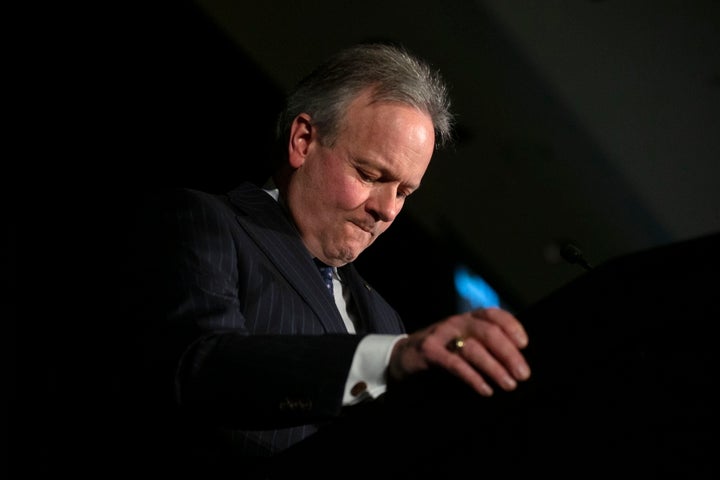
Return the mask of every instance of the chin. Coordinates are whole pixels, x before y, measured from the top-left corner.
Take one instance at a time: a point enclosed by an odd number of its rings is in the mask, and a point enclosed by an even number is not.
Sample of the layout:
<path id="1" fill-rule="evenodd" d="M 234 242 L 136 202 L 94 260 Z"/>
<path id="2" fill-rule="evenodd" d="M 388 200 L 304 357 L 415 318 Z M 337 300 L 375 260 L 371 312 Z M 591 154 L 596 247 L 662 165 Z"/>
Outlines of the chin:
<path id="1" fill-rule="evenodd" d="M 362 253 L 366 247 L 360 248 L 347 248 L 340 251 L 339 259 L 346 264 L 351 262 L 355 260 Z"/>

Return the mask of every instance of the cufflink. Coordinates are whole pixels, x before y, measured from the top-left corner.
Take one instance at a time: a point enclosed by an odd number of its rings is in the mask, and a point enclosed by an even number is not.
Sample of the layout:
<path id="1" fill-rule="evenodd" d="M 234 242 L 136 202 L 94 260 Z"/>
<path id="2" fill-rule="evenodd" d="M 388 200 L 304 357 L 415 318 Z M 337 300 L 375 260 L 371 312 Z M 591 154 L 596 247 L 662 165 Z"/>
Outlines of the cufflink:
<path id="1" fill-rule="evenodd" d="M 366 382 L 362 381 L 359 382 L 358 382 L 351 388 L 350 392 L 352 396 L 357 397 L 367 391 L 367 386 Z"/>

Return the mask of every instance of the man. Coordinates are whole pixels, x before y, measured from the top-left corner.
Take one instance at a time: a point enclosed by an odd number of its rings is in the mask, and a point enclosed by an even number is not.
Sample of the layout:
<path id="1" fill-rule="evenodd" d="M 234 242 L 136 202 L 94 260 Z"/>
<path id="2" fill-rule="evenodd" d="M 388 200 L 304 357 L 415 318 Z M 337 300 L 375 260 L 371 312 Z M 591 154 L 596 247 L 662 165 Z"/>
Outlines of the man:
<path id="1" fill-rule="evenodd" d="M 140 428 L 124 448 L 162 467 L 174 465 L 186 473 L 196 467 L 198 473 L 245 471 L 251 463 L 263 477 L 269 475 L 275 458 L 288 469 L 310 459 L 311 451 L 303 448 L 355 415 L 372 419 L 372 405 L 380 405 L 385 394 L 423 373 L 441 371 L 458 378 L 481 396 L 491 396 L 496 389 L 511 391 L 531 374 L 521 351 L 529 341 L 521 324 L 513 315 L 498 308 L 454 314 L 419 331 L 408 333 L 397 313 L 357 272 L 352 262 L 391 225 L 409 196 L 418 189 L 435 149 L 449 142 L 452 120 L 445 84 L 429 66 L 402 49 L 383 45 L 360 45 L 340 52 L 304 79 L 290 96 L 277 126 L 283 152 L 273 177 L 262 187 L 247 182 L 223 196 L 182 189 L 158 200 L 159 211 L 153 210 L 135 243 L 136 276 L 131 283 L 141 289 L 126 308 L 140 334 L 127 344 L 115 384 L 120 422 L 127 429 Z M 330 285 L 326 286 L 317 265 L 329 268 Z"/>

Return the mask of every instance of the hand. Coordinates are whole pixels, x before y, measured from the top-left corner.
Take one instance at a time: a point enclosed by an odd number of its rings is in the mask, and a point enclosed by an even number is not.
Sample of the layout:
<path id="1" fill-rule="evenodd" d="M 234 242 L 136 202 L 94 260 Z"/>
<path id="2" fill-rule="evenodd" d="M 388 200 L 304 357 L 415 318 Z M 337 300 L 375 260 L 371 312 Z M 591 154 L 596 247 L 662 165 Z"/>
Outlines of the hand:
<path id="1" fill-rule="evenodd" d="M 489 380 L 507 391 L 515 390 L 517 382 L 529 379 L 530 369 L 521 351 L 528 343 L 528 337 L 522 325 L 517 318 L 507 311 L 499 308 L 474 309 L 465 313 L 454 315 L 411 334 L 396 344 L 391 355 L 388 371 L 391 380 L 401 380 L 409 375 L 423 371 L 435 366 L 443 368 L 460 378 L 483 396 L 490 396 L 494 393 Z M 447 348 L 458 338 L 463 339 L 463 346 L 458 350 Z"/>

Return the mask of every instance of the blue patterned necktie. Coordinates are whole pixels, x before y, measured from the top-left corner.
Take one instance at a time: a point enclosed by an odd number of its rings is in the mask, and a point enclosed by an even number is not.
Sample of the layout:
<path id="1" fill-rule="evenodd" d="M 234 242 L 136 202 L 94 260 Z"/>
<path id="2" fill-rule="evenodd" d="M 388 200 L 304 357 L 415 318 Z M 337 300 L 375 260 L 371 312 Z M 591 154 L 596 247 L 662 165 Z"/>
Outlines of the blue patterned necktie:
<path id="1" fill-rule="evenodd" d="M 319 270 L 325 284 L 332 297 L 333 293 L 333 268 L 330 266 L 328 266 L 316 259 L 315 262 Z"/>

